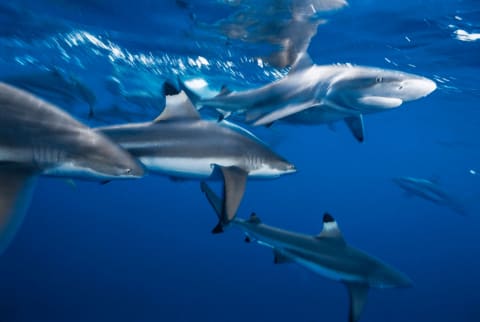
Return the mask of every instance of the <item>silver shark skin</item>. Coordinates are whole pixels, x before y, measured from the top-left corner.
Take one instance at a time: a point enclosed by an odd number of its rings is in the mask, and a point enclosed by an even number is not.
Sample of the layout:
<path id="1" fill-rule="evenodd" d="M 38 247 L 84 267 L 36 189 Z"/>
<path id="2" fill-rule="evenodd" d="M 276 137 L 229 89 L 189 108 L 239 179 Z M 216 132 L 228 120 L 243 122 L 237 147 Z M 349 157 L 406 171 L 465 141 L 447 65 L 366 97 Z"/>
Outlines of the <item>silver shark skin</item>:
<path id="1" fill-rule="evenodd" d="M 398 177 L 391 180 L 406 192 L 408 196 L 414 195 L 437 204 L 448 208 L 459 215 L 466 216 L 467 212 L 464 206 L 457 200 L 445 191 L 443 189 L 437 182 L 428 179 L 409 177 Z"/>
<path id="2" fill-rule="evenodd" d="M 344 283 L 350 294 L 350 305 L 349 322 L 358 321 L 363 310 L 369 288 L 396 288 L 411 287 L 413 284 L 407 276 L 374 257 L 348 245 L 345 241 L 336 222 L 331 215 L 325 213 L 323 219 L 323 229 L 318 235 L 314 236 L 292 232 L 263 224 L 254 212 L 248 220 L 235 218 L 227 222 L 223 221 L 225 226 L 234 226 L 246 233 L 246 242 L 254 241 L 260 245 L 272 248 L 274 255 L 274 264 L 293 262 L 327 278 Z M 208 200 L 221 220 L 220 204 L 219 199 L 206 183 L 202 182 L 202 190 L 206 195 Z"/>
<path id="3" fill-rule="evenodd" d="M 103 136 L 96 133 L 72 118 L 66 113 L 54 106 L 47 103 L 24 91 L 0 82 L 0 179 L 2 183 L 0 187 L 0 253 L 5 249 L 19 226 L 29 202 L 29 197 L 32 190 L 35 177 L 39 175 L 45 175 L 80 178 L 91 180 L 101 180 L 139 177 L 143 175 L 143 168 L 129 154 Z"/>
<path id="4" fill-rule="evenodd" d="M 364 137 L 362 115 L 384 111 L 401 106 L 405 102 L 416 100 L 429 94 L 436 89 L 436 84 L 431 80 L 423 77 L 394 70 L 347 65 L 314 65 L 306 53 L 301 55 L 291 69 L 287 76 L 277 81 L 259 88 L 238 92 L 234 92 L 224 89 L 218 96 L 208 99 L 195 98 L 196 107 L 212 108 L 225 115 L 232 113 L 244 115 L 245 121 L 251 122 L 255 125 L 268 125 L 279 120 L 296 124 L 322 124 L 345 120 L 351 130 L 358 141 L 363 141 Z"/>
<path id="5" fill-rule="evenodd" d="M 124 148 L 141 162 L 149 172 L 165 175 L 175 178 L 202 179 L 222 177 L 225 183 L 224 200 L 224 206 L 223 210 L 228 218 L 233 218 L 243 196 L 247 177 L 262 178 L 275 178 L 281 175 L 294 172 L 296 167 L 275 153 L 246 130 L 227 122 L 206 121 L 201 119 L 197 111 L 184 92 L 174 96 L 168 96 L 165 109 L 153 122 L 101 127 L 96 129 Z M 214 173 L 219 169 L 219 177 Z"/>

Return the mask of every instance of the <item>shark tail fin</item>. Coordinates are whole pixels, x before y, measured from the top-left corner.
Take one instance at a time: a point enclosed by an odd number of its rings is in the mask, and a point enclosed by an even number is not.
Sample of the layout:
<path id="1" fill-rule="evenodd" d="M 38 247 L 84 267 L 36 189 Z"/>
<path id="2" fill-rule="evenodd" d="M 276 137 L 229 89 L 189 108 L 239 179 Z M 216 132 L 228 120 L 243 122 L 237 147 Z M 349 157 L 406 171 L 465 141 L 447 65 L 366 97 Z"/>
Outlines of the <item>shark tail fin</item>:
<path id="1" fill-rule="evenodd" d="M 358 321 L 363 311 L 367 299 L 369 287 L 365 284 L 344 282 L 347 288 L 349 293 L 350 304 L 349 315 L 349 322 L 354 322 Z"/>
<path id="2" fill-rule="evenodd" d="M 34 172 L 29 170 L 8 167 L 0 169 L 0 251 L 0 255 L 7 248 L 20 226 L 22 222 L 30 201 L 35 177 Z"/>

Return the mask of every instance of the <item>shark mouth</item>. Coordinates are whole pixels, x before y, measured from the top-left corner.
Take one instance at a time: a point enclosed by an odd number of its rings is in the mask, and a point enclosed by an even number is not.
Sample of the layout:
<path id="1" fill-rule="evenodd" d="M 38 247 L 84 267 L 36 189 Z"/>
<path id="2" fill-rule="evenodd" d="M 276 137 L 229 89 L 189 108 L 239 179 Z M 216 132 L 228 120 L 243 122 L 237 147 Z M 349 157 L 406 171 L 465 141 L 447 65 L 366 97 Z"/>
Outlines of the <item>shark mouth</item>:
<path id="1" fill-rule="evenodd" d="M 358 98 L 358 102 L 363 105 L 375 107 L 380 108 L 394 108 L 400 106 L 403 102 L 403 100 L 398 98 L 394 98 L 378 96 L 366 96 Z"/>

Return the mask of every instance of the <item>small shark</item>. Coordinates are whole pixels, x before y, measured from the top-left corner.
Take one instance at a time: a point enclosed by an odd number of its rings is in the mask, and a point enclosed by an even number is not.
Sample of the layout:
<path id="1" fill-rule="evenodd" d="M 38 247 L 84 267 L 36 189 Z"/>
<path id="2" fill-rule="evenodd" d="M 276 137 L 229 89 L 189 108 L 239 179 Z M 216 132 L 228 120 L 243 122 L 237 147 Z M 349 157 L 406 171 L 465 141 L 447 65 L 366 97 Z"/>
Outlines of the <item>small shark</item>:
<path id="1" fill-rule="evenodd" d="M 189 90 L 189 95 L 199 109 L 203 107 L 213 109 L 226 117 L 232 113 L 241 115 L 248 122 L 258 125 L 270 125 L 279 120 L 296 124 L 329 124 L 337 121 L 344 120 L 356 139 L 362 143 L 364 139 L 363 115 L 392 109 L 400 106 L 405 102 L 416 100 L 428 95 L 436 89 L 435 82 L 427 78 L 394 70 L 348 65 L 314 65 L 307 53 L 300 55 L 286 76 L 277 81 L 259 88 L 237 92 L 233 92 L 226 87 L 215 97 L 202 99 Z"/>
<path id="2" fill-rule="evenodd" d="M 174 96 L 167 96 L 165 110 L 152 122 L 127 124 L 123 125 L 99 127 L 96 131 L 104 134 L 139 159 L 148 171 L 169 176 L 174 179 L 182 178 L 193 179 L 224 179 L 224 195 L 223 212 L 227 218 L 233 218 L 236 212 L 244 193 L 247 177 L 262 178 L 275 178 L 284 174 L 295 172 L 295 167 L 289 162 L 272 151 L 262 142 L 246 130 L 226 121 L 220 122 L 202 120 L 198 112 L 183 91 Z"/>
<path id="3" fill-rule="evenodd" d="M 463 216 L 467 216 L 467 212 L 464 206 L 457 200 L 445 191 L 441 187 L 437 180 L 430 180 L 421 178 L 407 177 L 399 177 L 397 178 L 393 178 L 393 182 L 405 191 L 408 196 L 417 196 L 430 201 L 441 206 L 444 206 L 450 209 L 454 212 Z"/>
<path id="4" fill-rule="evenodd" d="M 40 97 L 50 102 L 57 104 L 66 108 L 71 106 L 77 102 L 83 102 L 87 104 L 89 108 L 88 118 L 93 118 L 96 101 L 96 97 L 92 90 L 86 86 L 83 82 L 71 75 L 67 75 L 58 69 L 55 68 L 41 72 L 28 74 L 21 74 L 4 77 L 2 81 L 19 88 L 23 89 Z"/>
<path id="5" fill-rule="evenodd" d="M 263 224 L 255 212 L 246 220 L 235 218 L 226 221 L 222 216 L 221 207 L 221 200 L 204 181 L 201 186 L 206 195 L 208 200 L 213 207 L 224 226 L 234 225 L 246 233 L 246 242 L 256 241 L 260 245 L 272 248 L 274 256 L 274 263 L 279 264 L 293 262 L 327 278 L 342 282 L 347 288 L 350 300 L 349 317 L 349 322 L 355 322 L 359 319 L 367 299 L 368 289 L 373 288 L 394 288 L 409 287 L 413 285 L 410 279 L 404 274 L 389 266 L 378 259 L 348 245 L 344 239 L 336 221 L 330 214 L 325 213 L 323 217 L 323 229 L 318 235 L 314 236 L 292 232 Z"/>
<path id="6" fill-rule="evenodd" d="M 126 152 L 106 138 L 78 122 L 58 108 L 22 90 L 0 82 L 0 179 L 2 183 L 0 187 L 0 253 L 5 249 L 18 228 L 29 203 L 31 193 L 35 179 L 39 175 L 55 176 L 103 181 L 113 179 L 139 177 L 143 175 L 143 167 Z"/>

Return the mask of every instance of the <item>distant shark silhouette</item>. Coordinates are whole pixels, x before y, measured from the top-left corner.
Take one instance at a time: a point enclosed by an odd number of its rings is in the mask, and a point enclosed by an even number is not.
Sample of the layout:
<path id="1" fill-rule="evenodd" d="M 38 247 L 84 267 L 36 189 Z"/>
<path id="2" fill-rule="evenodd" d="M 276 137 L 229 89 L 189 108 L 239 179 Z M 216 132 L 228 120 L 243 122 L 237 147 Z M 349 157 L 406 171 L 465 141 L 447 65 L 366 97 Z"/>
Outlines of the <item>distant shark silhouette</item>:
<path id="1" fill-rule="evenodd" d="M 399 177 L 393 179 L 393 182 L 406 191 L 407 196 L 417 196 L 421 198 L 432 202 L 438 205 L 446 207 L 454 212 L 463 216 L 467 216 L 467 211 L 460 201 L 456 199 L 444 190 L 436 180 L 430 180 L 421 178 L 407 177 Z"/>
<path id="2" fill-rule="evenodd" d="M 419 76 L 398 71 L 376 68 L 346 65 L 314 65 L 307 53 L 300 55 L 286 77 L 259 88 L 238 92 L 234 92 L 224 87 L 218 96 L 211 98 L 201 98 L 186 88 L 187 93 L 198 108 L 209 108 L 215 110 L 225 117 L 234 114 L 243 116 L 245 121 L 258 125 L 269 125 L 279 120 L 295 124 L 329 124 L 343 119 L 357 140 L 363 142 L 364 136 L 363 115 L 389 110 L 401 106 L 404 102 L 416 100 L 429 94 L 436 89 L 436 84 L 432 80 Z"/>
<path id="3" fill-rule="evenodd" d="M 104 134 L 127 150 L 134 156 L 151 172 L 169 176 L 174 179 L 186 178 L 191 179 L 223 178 L 225 185 L 223 211 L 228 218 L 233 218 L 242 199 L 245 189 L 247 177 L 262 178 L 275 178 L 284 174 L 295 172 L 295 167 L 283 158 L 276 154 L 252 134 L 244 129 L 227 122 L 203 121 L 195 108 L 184 92 L 174 96 L 167 96 L 166 106 L 163 112 L 152 122 L 100 127 L 95 130 Z"/>
<path id="4" fill-rule="evenodd" d="M 61 105 L 65 109 L 78 101 L 82 101 L 88 104 L 89 109 L 88 118 L 93 117 L 96 100 L 96 97 L 92 90 L 79 80 L 71 75 L 67 75 L 54 67 L 53 69 L 36 73 L 12 75 L 2 79 L 2 81 L 32 93 L 50 102 Z"/>
<path id="5" fill-rule="evenodd" d="M 6 248 L 20 224 L 29 202 L 34 180 L 39 175 L 45 175 L 103 181 L 120 178 L 130 178 L 143 176 L 143 170 L 141 165 L 122 149 L 102 135 L 95 132 L 75 120 L 58 108 L 41 100 L 26 92 L 4 83 L 0 83 L 0 247 L 0 254 Z"/>
<path id="6" fill-rule="evenodd" d="M 354 322 L 359 319 L 365 305 L 369 288 L 388 288 L 411 287 L 413 283 L 407 276 L 384 263 L 378 259 L 348 245 L 344 239 L 336 222 L 330 214 L 325 213 L 323 217 L 323 230 L 316 236 L 301 234 L 281 229 L 263 224 L 254 212 L 247 221 L 239 218 L 226 219 L 221 210 L 221 200 L 206 183 L 202 182 L 201 187 L 207 198 L 217 214 L 220 223 L 223 227 L 232 225 L 237 227 L 246 233 L 246 242 L 255 241 L 259 244 L 273 249 L 275 264 L 294 262 L 314 272 L 330 279 L 342 282 L 348 289 L 350 300 L 349 322 Z"/>

